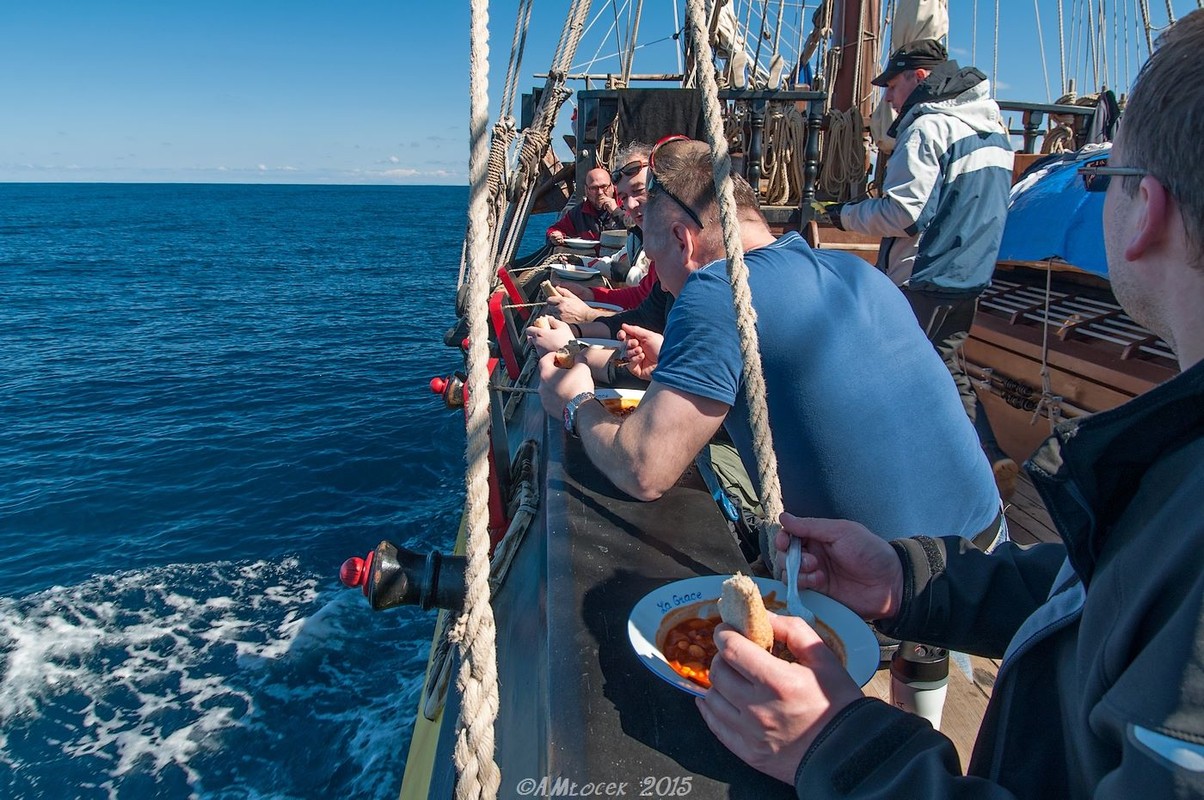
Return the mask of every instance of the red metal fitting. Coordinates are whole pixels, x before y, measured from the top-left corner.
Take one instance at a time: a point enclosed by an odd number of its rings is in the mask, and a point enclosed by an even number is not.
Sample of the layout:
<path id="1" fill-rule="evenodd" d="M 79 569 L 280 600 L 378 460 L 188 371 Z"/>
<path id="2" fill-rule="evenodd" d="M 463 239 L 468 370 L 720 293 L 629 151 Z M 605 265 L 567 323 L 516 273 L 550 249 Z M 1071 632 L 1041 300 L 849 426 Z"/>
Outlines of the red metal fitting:
<path id="1" fill-rule="evenodd" d="M 351 557 L 344 562 L 340 569 L 340 580 L 348 588 L 360 587 L 364 595 L 368 596 L 368 579 L 371 569 L 374 552 L 369 552 L 365 558 Z"/>

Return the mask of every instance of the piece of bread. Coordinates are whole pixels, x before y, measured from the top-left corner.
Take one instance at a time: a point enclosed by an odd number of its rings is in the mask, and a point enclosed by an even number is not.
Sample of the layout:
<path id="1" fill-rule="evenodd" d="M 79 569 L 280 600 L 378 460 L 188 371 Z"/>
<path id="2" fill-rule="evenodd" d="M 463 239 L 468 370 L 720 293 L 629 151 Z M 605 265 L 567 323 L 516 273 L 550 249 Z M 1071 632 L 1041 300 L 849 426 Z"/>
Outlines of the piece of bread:
<path id="1" fill-rule="evenodd" d="M 561 369 L 569 369 L 575 364 L 575 355 L 566 347 L 556 350 L 553 362 L 555 366 Z"/>
<path id="2" fill-rule="evenodd" d="M 551 329 L 550 321 L 547 316 L 539 316 L 532 321 L 531 326 L 538 329 Z"/>
<path id="3" fill-rule="evenodd" d="M 548 280 L 543 280 L 540 285 L 541 290 L 545 299 L 558 295 L 559 293 L 555 286 Z"/>
<path id="4" fill-rule="evenodd" d="M 763 600 L 756 584 L 750 577 L 738 573 L 722 583 L 722 591 L 718 604 L 721 617 L 724 623 L 732 626 L 753 642 L 764 649 L 771 650 L 773 645 L 773 632 Z"/>

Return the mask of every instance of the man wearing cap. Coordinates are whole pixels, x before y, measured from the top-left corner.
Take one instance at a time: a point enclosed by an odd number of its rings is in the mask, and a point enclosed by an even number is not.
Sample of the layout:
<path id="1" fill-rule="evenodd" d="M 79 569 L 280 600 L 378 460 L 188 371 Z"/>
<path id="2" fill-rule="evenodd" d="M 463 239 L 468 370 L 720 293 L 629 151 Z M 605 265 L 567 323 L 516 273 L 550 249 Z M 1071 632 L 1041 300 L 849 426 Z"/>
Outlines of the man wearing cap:
<path id="1" fill-rule="evenodd" d="M 944 46 L 934 39 L 906 43 L 892 55 L 884 71 L 871 82 L 886 89 L 885 98 L 899 116 L 887 133 L 896 138 L 896 147 L 888 161 L 880 197 L 827 207 L 830 221 L 839 228 L 882 237 L 877 265 L 902 289 L 923 328 L 953 376 L 1005 500 L 1014 490 L 1018 466 L 999 449 L 986 416 L 960 363 L 959 352 L 973 321 L 977 299 L 990 282 L 1004 229 L 1014 158 L 999 107 L 991 97 L 989 81 L 981 71 L 949 60 Z"/>

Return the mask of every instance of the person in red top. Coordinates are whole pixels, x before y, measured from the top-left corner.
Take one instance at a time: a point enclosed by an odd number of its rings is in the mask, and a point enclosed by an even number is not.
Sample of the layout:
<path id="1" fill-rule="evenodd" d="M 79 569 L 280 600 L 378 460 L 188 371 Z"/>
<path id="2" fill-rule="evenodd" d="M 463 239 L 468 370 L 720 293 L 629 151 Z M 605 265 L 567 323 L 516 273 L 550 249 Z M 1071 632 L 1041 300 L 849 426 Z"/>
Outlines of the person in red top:
<path id="1" fill-rule="evenodd" d="M 609 173 L 605 169 L 597 168 L 587 172 L 585 184 L 585 201 L 568 209 L 558 221 L 547 229 L 547 240 L 554 245 L 561 245 L 566 238 L 576 238 L 599 240 L 601 231 L 623 227 L 617 213 L 618 207 Z"/>

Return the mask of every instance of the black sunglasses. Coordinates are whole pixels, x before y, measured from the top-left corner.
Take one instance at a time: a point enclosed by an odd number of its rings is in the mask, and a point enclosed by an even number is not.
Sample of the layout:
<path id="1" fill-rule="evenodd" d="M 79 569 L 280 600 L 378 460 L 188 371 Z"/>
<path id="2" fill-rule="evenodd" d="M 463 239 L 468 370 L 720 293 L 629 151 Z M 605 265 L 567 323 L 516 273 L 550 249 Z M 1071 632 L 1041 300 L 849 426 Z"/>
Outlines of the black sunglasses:
<path id="1" fill-rule="evenodd" d="M 1113 167 L 1108 165 L 1108 159 L 1101 159 L 1078 168 L 1077 173 L 1083 177 L 1086 191 L 1094 193 L 1107 191 L 1112 176 L 1144 176 L 1149 174 L 1146 170 L 1135 167 Z"/>
<path id="2" fill-rule="evenodd" d="M 617 183 L 624 177 L 631 178 L 638 174 L 640 170 L 647 166 L 647 162 L 636 160 L 628 163 L 616 169 L 611 172 L 611 178 L 613 183 Z"/>
<path id="3" fill-rule="evenodd" d="M 687 142 L 692 141 L 689 137 L 679 134 L 664 137 L 655 144 L 649 155 L 649 177 L 646 188 L 648 194 L 659 191 L 668 197 L 681 208 L 694 223 L 701 229 L 705 227 L 702 222 L 698 213 L 694 210 L 656 178 L 655 165 L 655 154 L 663 146 L 675 142 Z"/>

